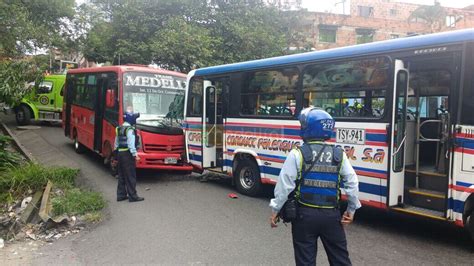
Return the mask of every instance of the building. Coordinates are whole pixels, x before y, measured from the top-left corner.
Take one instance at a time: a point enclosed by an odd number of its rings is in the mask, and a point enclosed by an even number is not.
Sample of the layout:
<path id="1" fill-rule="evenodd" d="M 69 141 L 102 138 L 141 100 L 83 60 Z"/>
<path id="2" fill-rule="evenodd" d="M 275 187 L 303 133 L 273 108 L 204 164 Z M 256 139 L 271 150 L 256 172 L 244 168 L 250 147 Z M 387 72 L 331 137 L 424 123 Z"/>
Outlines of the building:
<path id="1" fill-rule="evenodd" d="M 282 10 L 287 11 L 300 10 L 302 6 L 302 0 L 266 0 L 267 3 L 277 7 Z"/>
<path id="2" fill-rule="evenodd" d="M 309 12 L 306 18 L 303 31 L 307 33 L 307 37 L 306 42 L 311 44 L 314 50 L 320 50 L 363 43 L 437 32 L 468 28 L 474 28 L 474 7 L 470 6 L 463 9 L 459 9 L 436 6 L 422 6 L 414 4 L 398 2 L 389 0 L 350 0 L 350 14 L 337 14 L 317 12 Z M 433 8 L 438 8 L 436 12 L 437 16 L 430 16 Z M 304 46 L 304 44 L 292 44 L 298 47 Z M 427 15 L 427 19 L 423 19 L 423 14 Z"/>

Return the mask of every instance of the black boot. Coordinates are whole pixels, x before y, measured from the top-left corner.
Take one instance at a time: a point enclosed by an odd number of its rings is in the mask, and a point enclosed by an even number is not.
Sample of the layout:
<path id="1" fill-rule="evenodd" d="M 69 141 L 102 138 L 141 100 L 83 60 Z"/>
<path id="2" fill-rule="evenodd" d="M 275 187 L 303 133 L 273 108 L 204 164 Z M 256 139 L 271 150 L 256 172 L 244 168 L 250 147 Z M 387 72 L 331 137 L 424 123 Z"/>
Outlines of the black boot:
<path id="1" fill-rule="evenodd" d="M 134 197 L 129 197 L 129 202 L 135 202 L 142 201 L 145 199 L 142 197 L 136 196 Z"/>

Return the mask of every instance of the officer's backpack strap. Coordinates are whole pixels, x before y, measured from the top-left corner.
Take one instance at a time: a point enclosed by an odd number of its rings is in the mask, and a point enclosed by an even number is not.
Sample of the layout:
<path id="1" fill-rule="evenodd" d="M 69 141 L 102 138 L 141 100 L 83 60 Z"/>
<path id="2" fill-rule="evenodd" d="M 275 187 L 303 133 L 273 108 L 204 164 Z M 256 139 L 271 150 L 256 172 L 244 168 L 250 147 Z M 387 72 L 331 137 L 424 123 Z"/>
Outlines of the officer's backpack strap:
<path id="1" fill-rule="evenodd" d="M 338 163 L 338 164 L 342 162 L 343 158 L 343 152 L 344 152 L 342 148 L 340 147 L 335 147 L 337 146 L 333 147 L 333 158 L 334 162 Z"/>

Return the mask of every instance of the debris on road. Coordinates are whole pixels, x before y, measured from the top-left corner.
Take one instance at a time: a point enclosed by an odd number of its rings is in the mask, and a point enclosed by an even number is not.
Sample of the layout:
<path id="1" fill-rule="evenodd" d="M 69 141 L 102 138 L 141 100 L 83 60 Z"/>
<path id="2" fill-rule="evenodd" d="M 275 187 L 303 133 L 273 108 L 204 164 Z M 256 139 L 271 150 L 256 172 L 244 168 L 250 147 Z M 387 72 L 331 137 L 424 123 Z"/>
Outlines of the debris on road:
<path id="1" fill-rule="evenodd" d="M 228 197 L 234 199 L 238 199 L 238 195 L 234 193 L 230 193 L 229 192 Z"/>
<path id="2" fill-rule="evenodd" d="M 146 186 L 145 191 L 149 191 L 150 189 L 151 188 L 147 187 Z"/>
<path id="3" fill-rule="evenodd" d="M 0 239 L 0 248 L 1 250 L 4 246 L 4 241 L 1 237 Z"/>

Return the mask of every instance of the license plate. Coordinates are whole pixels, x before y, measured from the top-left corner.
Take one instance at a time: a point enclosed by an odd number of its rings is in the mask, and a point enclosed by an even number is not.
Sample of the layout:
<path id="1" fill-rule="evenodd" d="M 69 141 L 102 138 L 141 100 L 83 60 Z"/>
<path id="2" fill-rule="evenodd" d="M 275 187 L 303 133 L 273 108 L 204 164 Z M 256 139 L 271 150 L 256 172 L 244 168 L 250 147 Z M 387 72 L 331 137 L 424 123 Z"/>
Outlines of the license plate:
<path id="1" fill-rule="evenodd" d="M 169 158 L 165 158 L 164 161 L 165 164 L 177 164 L 177 158 L 167 157 Z"/>
<path id="2" fill-rule="evenodd" d="M 337 131 L 336 138 L 336 142 L 340 143 L 359 144 L 365 144 L 365 130 L 363 129 L 356 129 L 338 128 Z"/>

